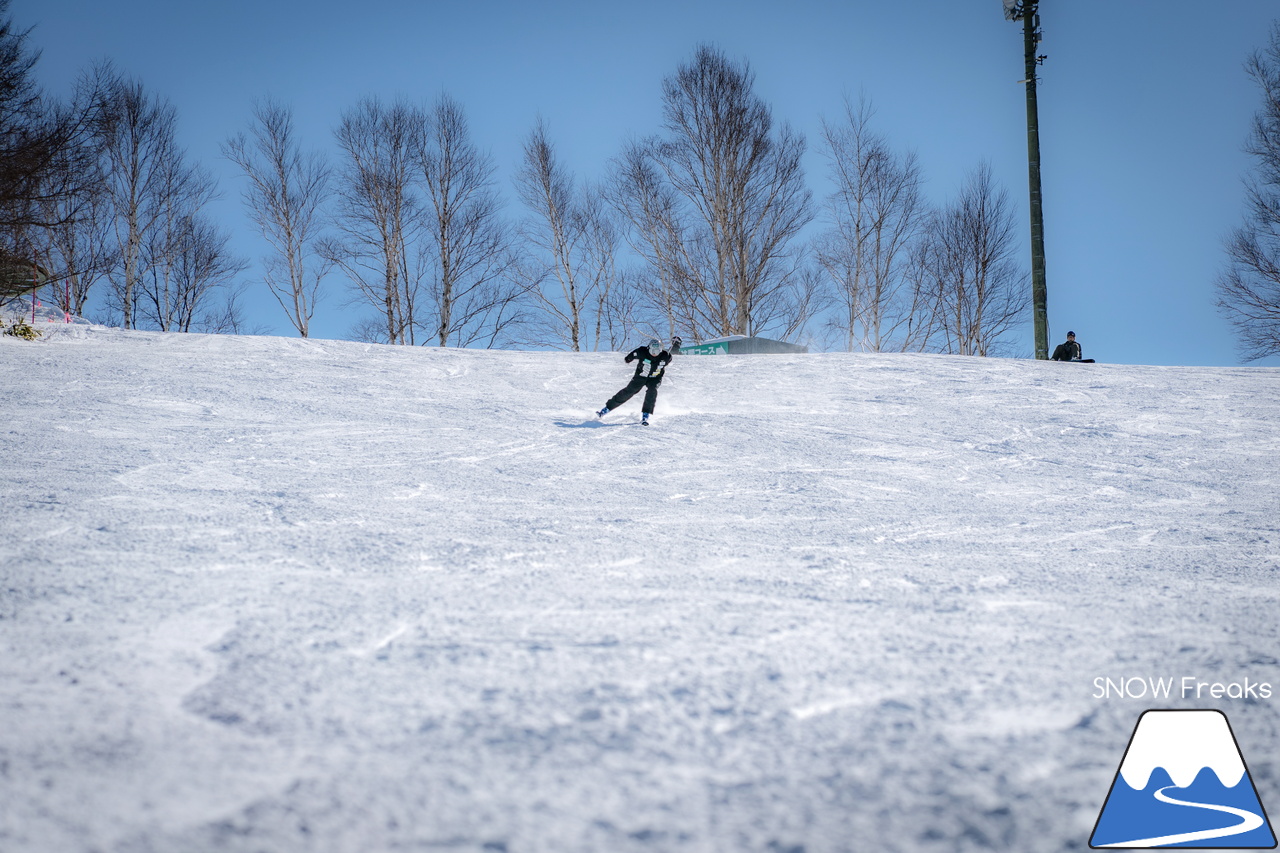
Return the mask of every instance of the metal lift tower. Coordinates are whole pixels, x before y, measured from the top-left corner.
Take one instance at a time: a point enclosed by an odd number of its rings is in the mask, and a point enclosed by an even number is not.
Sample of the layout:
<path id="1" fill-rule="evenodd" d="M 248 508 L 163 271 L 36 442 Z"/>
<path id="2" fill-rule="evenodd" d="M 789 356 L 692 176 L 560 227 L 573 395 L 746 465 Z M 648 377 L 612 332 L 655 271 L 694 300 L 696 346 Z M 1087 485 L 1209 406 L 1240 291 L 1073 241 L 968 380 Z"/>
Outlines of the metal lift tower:
<path id="1" fill-rule="evenodd" d="M 1035 358 L 1048 359 L 1047 287 L 1046 282 L 1038 123 L 1037 90 L 1037 68 L 1044 58 L 1036 54 L 1036 47 L 1041 38 L 1039 27 L 1038 0 L 1002 0 L 1006 19 L 1022 21 L 1024 30 L 1025 76 L 1027 120 L 1032 270 L 1032 291 L 1035 343 Z"/>

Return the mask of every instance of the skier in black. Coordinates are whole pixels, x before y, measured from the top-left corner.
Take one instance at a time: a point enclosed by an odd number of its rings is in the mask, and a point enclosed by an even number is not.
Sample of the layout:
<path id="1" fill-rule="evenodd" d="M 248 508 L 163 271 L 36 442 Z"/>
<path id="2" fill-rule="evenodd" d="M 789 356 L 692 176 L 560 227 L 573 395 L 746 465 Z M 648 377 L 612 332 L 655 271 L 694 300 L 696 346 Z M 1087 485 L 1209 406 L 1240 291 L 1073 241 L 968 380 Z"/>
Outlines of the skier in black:
<path id="1" fill-rule="evenodd" d="M 1051 357 L 1055 361 L 1074 361 L 1078 362 L 1085 361 L 1082 357 L 1082 349 L 1073 331 L 1067 332 L 1067 340 L 1056 347 Z"/>
<path id="2" fill-rule="evenodd" d="M 646 389 L 642 409 L 642 425 L 647 426 L 649 417 L 655 406 L 658 389 L 663 377 L 665 368 L 671 361 L 671 353 L 663 349 L 661 341 L 653 338 L 648 345 L 639 347 L 627 354 L 624 359 L 627 363 L 636 362 L 635 372 L 629 383 L 608 400 L 604 407 L 596 413 L 600 419 L 611 410 L 624 403 L 642 389 Z"/>
<path id="3" fill-rule="evenodd" d="M 1071 361 L 1080 360 L 1082 353 L 1082 349 L 1075 339 L 1075 332 L 1069 331 L 1065 342 L 1057 346 L 1054 351 L 1051 358 L 1055 361 Z"/>

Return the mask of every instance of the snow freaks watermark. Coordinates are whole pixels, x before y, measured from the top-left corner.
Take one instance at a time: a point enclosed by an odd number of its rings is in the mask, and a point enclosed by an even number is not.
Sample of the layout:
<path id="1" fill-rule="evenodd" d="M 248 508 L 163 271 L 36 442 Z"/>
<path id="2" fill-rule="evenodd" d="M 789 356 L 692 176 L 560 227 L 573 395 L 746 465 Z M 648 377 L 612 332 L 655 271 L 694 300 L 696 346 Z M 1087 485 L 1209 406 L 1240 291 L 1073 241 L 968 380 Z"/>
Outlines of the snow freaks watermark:
<path id="1" fill-rule="evenodd" d="M 1217 710 L 1150 710 L 1141 713 L 1100 811 L 1088 844 L 1092 849 L 1191 847 L 1199 849 L 1275 849 L 1278 842 L 1247 768 L 1242 752 L 1224 712 Z M 1193 676 L 1097 676 L 1092 682 L 1094 700 L 1200 701 L 1241 702 L 1271 700 L 1276 690 L 1271 683 L 1246 677 L 1229 680 L 1216 680 Z"/>
<path id="2" fill-rule="evenodd" d="M 1194 676 L 1168 677 L 1134 676 L 1117 678 L 1098 677 L 1093 680 L 1092 699 L 1201 700 L 1267 700 L 1272 698 L 1274 692 L 1271 683 L 1254 681 L 1248 678 L 1231 682 L 1208 681 Z"/>
<path id="3" fill-rule="evenodd" d="M 1243 754 L 1224 712 L 1213 710 L 1147 710 L 1139 718 L 1095 824 L 1089 844 L 1092 849 L 1190 847 L 1201 849 L 1274 849 L 1278 843 L 1247 767 Z"/>

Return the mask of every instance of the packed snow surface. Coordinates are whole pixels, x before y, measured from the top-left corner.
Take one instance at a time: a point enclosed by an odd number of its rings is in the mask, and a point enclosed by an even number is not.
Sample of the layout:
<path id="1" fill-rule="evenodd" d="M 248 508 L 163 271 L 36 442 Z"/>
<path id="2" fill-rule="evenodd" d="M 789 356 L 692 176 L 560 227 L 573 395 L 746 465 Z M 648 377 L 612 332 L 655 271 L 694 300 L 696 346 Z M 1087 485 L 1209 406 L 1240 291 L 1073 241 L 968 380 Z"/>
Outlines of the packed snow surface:
<path id="1" fill-rule="evenodd" d="M 631 374 L 619 355 L 463 351 L 275 338 L 154 334 L 48 324 L 39 342 L 0 337 L 0 843 L 6 853 L 169 853 L 329 851 L 1037 851 L 1083 850 L 1137 720 L 1147 707 L 1215 708 L 1227 713 L 1263 803 L 1280 812 L 1280 583 L 1280 369 L 1086 365 L 914 355 L 678 356 L 661 390 L 653 427 L 639 426 L 639 398 L 597 423 L 592 414 Z M 1158 677 L 1175 686 L 1166 698 L 1145 690 Z"/>

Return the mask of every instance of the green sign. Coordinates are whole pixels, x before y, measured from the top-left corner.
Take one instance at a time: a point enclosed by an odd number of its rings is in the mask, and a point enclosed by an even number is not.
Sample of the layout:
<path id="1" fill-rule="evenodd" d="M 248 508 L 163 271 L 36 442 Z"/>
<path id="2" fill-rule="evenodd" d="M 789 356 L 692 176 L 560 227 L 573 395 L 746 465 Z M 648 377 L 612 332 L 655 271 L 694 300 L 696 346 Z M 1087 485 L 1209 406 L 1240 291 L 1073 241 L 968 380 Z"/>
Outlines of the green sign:
<path id="1" fill-rule="evenodd" d="M 707 355 L 718 354 L 728 354 L 729 350 L 729 341 L 721 341 L 717 342 L 687 346 L 681 347 L 681 354 Z"/>

